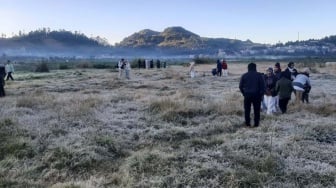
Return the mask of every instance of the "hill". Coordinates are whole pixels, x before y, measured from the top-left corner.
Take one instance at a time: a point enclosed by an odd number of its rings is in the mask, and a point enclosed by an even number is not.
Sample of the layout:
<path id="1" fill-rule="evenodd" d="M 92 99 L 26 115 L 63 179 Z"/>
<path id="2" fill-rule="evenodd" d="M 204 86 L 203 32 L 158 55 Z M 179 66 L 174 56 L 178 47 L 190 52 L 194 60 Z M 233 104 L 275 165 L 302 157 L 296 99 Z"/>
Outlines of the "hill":
<path id="1" fill-rule="evenodd" d="M 51 31 L 45 28 L 33 31 L 32 31 L 27 34 L 23 34 L 9 38 L 0 38 L 0 50 L 4 53 L 14 55 L 16 54 L 25 55 L 23 54 L 30 55 L 46 56 L 51 55 L 76 55 L 102 53 L 112 47 L 107 44 L 106 39 L 99 37 L 93 38 L 89 38 L 85 35 L 81 33 L 77 32 L 72 32 L 64 30 L 55 31 Z"/>
<path id="2" fill-rule="evenodd" d="M 135 33 L 131 36 L 127 37 L 115 46 L 121 47 L 132 48 L 146 48 L 153 49 L 158 48 L 163 49 L 172 49 L 188 51 L 192 52 L 195 51 L 211 53 L 216 53 L 220 49 L 226 50 L 229 52 L 237 51 L 241 49 L 247 48 L 256 44 L 250 41 L 245 41 L 237 40 L 222 38 L 208 38 L 202 37 L 192 32 L 187 30 L 182 27 L 168 27 L 162 32 L 153 31 L 148 29 Z"/>

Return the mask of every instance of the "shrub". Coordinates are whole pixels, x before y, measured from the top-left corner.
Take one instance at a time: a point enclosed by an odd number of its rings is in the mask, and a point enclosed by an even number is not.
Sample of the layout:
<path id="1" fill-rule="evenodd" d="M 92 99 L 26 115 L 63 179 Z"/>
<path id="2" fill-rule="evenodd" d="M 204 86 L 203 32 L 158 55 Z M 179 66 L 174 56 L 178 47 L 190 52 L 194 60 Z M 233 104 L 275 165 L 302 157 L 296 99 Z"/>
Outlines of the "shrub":
<path id="1" fill-rule="evenodd" d="M 65 64 L 61 64 L 60 66 L 59 64 L 59 69 L 62 70 L 69 69 L 69 66 Z"/>
<path id="2" fill-rule="evenodd" d="M 102 64 L 95 64 L 94 63 L 93 68 L 98 69 L 104 69 L 111 68 L 111 66 L 110 65 Z"/>
<path id="3" fill-rule="evenodd" d="M 76 66 L 78 68 L 89 68 L 89 66 L 90 68 L 89 63 L 81 63 Z"/>
<path id="4" fill-rule="evenodd" d="M 49 72 L 49 68 L 47 64 L 48 63 L 43 62 L 39 64 L 38 64 L 35 70 L 35 72 Z"/>
<path id="5" fill-rule="evenodd" d="M 194 61 L 196 64 L 215 64 L 216 62 L 216 60 L 211 58 L 195 58 Z"/>

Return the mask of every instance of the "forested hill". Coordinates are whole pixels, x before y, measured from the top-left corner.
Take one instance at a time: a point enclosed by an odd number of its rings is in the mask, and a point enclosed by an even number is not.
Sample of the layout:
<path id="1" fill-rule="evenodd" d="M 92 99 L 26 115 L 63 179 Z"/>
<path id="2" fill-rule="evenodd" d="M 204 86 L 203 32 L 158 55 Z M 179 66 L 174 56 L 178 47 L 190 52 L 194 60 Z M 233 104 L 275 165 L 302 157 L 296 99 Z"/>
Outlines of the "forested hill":
<path id="1" fill-rule="evenodd" d="M 98 53 L 103 52 L 111 48 L 106 39 L 101 37 L 90 38 L 83 34 L 79 32 L 73 32 L 64 30 L 52 31 L 44 28 L 39 30 L 29 32 L 28 34 L 22 34 L 20 31 L 19 35 L 9 38 L 0 38 L 0 50 L 4 53 L 15 55 L 15 54 L 26 55 L 78 55 L 88 53 L 94 54 Z"/>
<path id="2" fill-rule="evenodd" d="M 237 50 L 241 48 L 245 48 L 254 44 L 250 41 L 243 41 L 234 39 L 220 38 L 208 38 L 202 37 L 192 32 L 187 30 L 182 27 L 168 27 L 161 32 L 153 31 L 148 29 L 142 30 L 131 35 L 127 37 L 116 46 L 122 47 L 137 48 L 163 48 L 178 49 L 201 50 L 212 50 L 210 49 L 217 50 L 221 48 L 229 48 Z"/>

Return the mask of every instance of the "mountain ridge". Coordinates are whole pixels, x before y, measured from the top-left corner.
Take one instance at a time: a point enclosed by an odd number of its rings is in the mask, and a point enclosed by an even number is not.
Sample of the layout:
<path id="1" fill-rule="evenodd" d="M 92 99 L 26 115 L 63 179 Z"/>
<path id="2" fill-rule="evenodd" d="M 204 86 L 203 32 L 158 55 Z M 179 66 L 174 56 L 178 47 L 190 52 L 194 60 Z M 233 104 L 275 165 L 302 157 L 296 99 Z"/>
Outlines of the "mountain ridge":
<path id="1" fill-rule="evenodd" d="M 281 43 L 273 45 L 255 43 L 249 40 L 243 41 L 243 40 L 224 38 L 209 38 L 200 36 L 179 26 L 166 27 L 162 32 L 155 31 L 150 29 L 144 29 L 124 38 L 121 42 L 114 45 L 110 45 L 105 38 L 101 37 L 90 38 L 82 33 L 76 31 L 74 32 L 64 30 L 52 31 L 44 28 L 24 34 L 10 38 L 0 38 L 0 53 L 12 55 L 33 55 L 40 54 L 48 56 L 69 56 L 76 55 L 92 56 L 120 54 L 122 55 L 131 54 L 138 56 L 142 56 L 147 54 L 168 55 L 194 55 L 203 54 L 213 56 L 224 56 L 228 55 L 239 56 L 270 55 L 301 55 L 305 56 L 318 55 L 336 55 L 336 35 L 329 36 L 318 40 L 314 39 L 303 41 L 288 42 L 284 44 Z"/>

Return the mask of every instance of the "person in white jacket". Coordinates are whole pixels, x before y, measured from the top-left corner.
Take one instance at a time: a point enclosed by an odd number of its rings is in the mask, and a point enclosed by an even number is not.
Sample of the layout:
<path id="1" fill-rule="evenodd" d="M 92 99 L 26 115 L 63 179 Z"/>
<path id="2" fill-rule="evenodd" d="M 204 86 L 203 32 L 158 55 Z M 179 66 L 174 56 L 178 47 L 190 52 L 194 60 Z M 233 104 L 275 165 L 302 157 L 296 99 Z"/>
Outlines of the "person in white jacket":
<path id="1" fill-rule="evenodd" d="M 6 66 L 5 64 L 5 69 L 7 76 L 6 80 L 9 80 L 9 77 L 11 80 L 15 80 L 14 79 L 12 76 L 12 75 L 14 72 L 14 67 L 11 62 L 12 61 L 8 60 Z"/>
<path id="2" fill-rule="evenodd" d="M 124 71 L 125 67 L 126 64 L 124 59 L 122 58 L 118 63 L 119 77 L 120 78 L 122 78 L 122 72 Z"/>
<path id="3" fill-rule="evenodd" d="M 194 68 L 195 66 L 195 62 L 191 62 L 190 65 L 189 70 L 191 79 L 192 78 L 196 77 L 195 76 L 195 72 Z"/>
<path id="4" fill-rule="evenodd" d="M 295 101 L 298 105 L 299 104 L 302 98 L 302 93 L 303 95 L 305 85 L 311 87 L 311 85 L 310 80 L 308 76 L 310 71 L 309 72 L 309 68 L 304 68 L 303 72 L 298 74 L 293 81 L 293 87 L 295 91 L 295 95 L 296 97 Z"/>
<path id="5" fill-rule="evenodd" d="M 126 59 L 125 62 L 126 63 L 125 66 L 125 71 L 126 79 L 130 79 L 130 75 L 131 67 L 130 61 L 129 63 Z"/>

